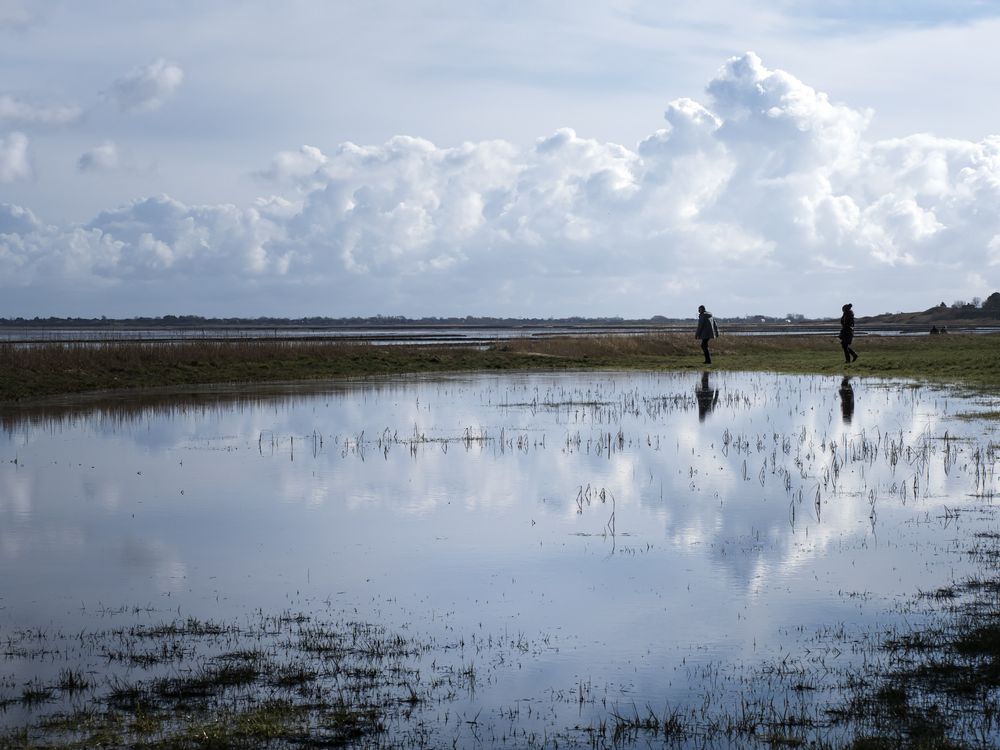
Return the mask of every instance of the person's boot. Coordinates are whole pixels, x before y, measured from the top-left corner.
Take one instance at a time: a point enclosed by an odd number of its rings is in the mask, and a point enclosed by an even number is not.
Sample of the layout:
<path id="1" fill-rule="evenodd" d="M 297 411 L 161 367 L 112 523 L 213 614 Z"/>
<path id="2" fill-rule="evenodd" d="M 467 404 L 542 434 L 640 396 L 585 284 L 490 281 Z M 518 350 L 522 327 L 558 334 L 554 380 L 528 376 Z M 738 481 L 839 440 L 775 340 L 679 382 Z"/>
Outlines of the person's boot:
<path id="1" fill-rule="evenodd" d="M 857 360 L 858 358 L 858 354 L 852 350 L 851 353 L 852 358 L 851 360 L 852 362 Z"/>

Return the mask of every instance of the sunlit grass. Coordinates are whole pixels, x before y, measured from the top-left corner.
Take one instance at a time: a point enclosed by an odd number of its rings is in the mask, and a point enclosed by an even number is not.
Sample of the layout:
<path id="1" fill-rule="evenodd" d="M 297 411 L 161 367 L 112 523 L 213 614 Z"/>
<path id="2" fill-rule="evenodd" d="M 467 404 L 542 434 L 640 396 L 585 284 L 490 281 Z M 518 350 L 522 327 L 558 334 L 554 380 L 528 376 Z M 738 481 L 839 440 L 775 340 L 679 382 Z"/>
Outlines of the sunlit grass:
<path id="1" fill-rule="evenodd" d="M 838 340 L 830 336 L 724 336 L 712 342 L 713 362 L 711 369 L 812 374 L 849 374 L 862 376 L 907 377 L 956 382 L 988 388 L 1000 388 L 1000 335 L 950 334 L 942 336 L 858 336 L 853 346 L 860 354 L 859 361 L 849 365 L 844 363 Z M 509 351 L 553 358 L 572 359 L 580 366 L 590 366 L 665 369 L 701 369 L 703 365 L 698 343 L 694 338 L 677 334 L 631 336 L 614 336 L 539 340 L 527 339 L 513 341 L 506 345 Z"/>

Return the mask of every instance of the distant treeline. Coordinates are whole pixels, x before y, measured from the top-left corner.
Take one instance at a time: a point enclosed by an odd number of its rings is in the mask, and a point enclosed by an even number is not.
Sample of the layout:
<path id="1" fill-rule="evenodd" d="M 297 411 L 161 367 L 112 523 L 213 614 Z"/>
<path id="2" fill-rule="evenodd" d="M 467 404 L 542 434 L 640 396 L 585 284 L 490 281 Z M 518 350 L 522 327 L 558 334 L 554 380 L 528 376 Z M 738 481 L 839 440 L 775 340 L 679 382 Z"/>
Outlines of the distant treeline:
<path id="1" fill-rule="evenodd" d="M 235 317 L 219 318 L 188 315 L 167 315 L 160 317 L 138 317 L 118 319 L 104 317 L 94 318 L 35 317 L 31 318 L 0 318 L 0 326 L 14 327 L 159 328 L 202 328 L 225 327 L 268 328 L 402 327 L 441 326 L 455 327 L 578 326 L 609 326 L 663 325 L 678 321 L 659 316 L 646 319 L 627 319 L 619 317 L 512 318 L 471 316 L 459 317 L 433 317 L 411 318 L 403 316 L 385 316 L 332 318 L 319 316 L 295 318 L 264 317 L 248 318 Z"/>
<path id="2" fill-rule="evenodd" d="M 166 315 L 161 317 L 99 318 L 62 317 L 0 318 L 0 326 L 17 327 L 85 327 L 89 328 L 114 327 L 155 328 L 160 327 L 181 328 L 234 327 L 263 328 L 300 327 L 330 328 L 337 327 L 458 326 L 498 327 L 503 326 L 627 326 L 649 324 L 654 325 L 668 323 L 668 319 L 659 316 L 649 319 L 626 319 L 619 317 L 589 318 L 581 317 L 551 318 L 516 318 L 471 316 L 459 317 L 433 317 L 411 318 L 403 316 L 384 316 L 331 318 L 319 316 L 294 318 L 264 317 L 249 318 L 237 317 L 218 318 L 189 315 Z"/>
<path id="3" fill-rule="evenodd" d="M 222 318 L 191 315 L 166 315 L 158 317 L 109 318 L 104 316 L 97 318 L 66 317 L 0 318 L 0 327 L 127 328 L 208 328 L 231 327 L 260 328 L 333 328 L 384 327 L 388 328 L 445 326 L 450 327 L 497 327 L 554 326 L 573 327 L 657 326 L 690 322 L 692 318 L 685 319 L 669 318 L 658 315 L 643 319 L 628 319 L 620 317 L 603 317 L 521 318 L 480 316 L 411 318 L 404 316 L 379 315 L 335 318 L 320 316 L 293 318 L 267 317 L 232 317 Z M 972 302 L 957 301 L 948 306 L 943 302 L 924 311 L 867 316 L 868 320 L 890 323 L 918 323 L 955 320 L 1000 320 L 1000 292 L 994 292 L 984 300 L 975 297 Z M 730 324 L 770 325 L 797 324 L 832 320 L 828 317 L 811 319 L 795 312 L 784 316 L 750 315 L 739 317 L 718 317 Z M 857 311 L 864 305 L 856 304 Z"/>

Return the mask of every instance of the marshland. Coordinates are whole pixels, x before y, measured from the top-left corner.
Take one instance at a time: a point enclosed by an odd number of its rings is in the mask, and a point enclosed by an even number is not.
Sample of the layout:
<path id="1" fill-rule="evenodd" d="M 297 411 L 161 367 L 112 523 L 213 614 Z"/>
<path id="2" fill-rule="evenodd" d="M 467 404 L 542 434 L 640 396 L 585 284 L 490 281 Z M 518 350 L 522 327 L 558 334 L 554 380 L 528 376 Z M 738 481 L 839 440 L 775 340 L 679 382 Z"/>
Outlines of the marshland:
<path id="1" fill-rule="evenodd" d="M 688 370 L 700 368 L 696 342 L 690 335 L 677 333 L 640 333 L 629 335 L 603 334 L 580 336 L 499 339 L 485 346 L 386 346 L 360 341 L 249 338 L 156 342 L 118 340 L 62 342 L 0 343 L 0 404 L 62 395 L 161 387 L 226 386 L 407 373 L 501 370 L 597 369 Z M 905 377 L 966 384 L 994 390 L 1000 389 L 1000 335 L 966 333 L 945 335 L 859 336 L 861 359 L 850 367 L 853 374 L 882 377 Z M 719 355 L 713 369 L 824 374 L 836 374 L 843 371 L 835 329 L 827 335 L 725 335 L 712 345 Z"/>
<path id="2" fill-rule="evenodd" d="M 318 744 L 373 747 L 795 747 L 989 747 L 997 743 L 997 488 L 997 336 L 858 337 L 859 362 L 845 369 L 833 339 L 814 337 L 723 337 L 713 370 L 703 371 L 690 336 L 649 335 L 500 342 L 486 349 L 316 343 L 206 342 L 165 346 L 0 346 L 3 399 L 0 451 L 0 745 L 14 747 L 243 747 Z"/>

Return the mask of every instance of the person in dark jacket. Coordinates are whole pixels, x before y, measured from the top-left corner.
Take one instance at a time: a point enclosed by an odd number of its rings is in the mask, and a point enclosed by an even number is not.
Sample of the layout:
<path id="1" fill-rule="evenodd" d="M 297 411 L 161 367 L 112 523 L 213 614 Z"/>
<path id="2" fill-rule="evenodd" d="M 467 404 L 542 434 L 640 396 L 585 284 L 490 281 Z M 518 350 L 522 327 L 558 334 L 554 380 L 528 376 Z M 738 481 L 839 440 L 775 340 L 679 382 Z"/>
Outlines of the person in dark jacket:
<path id="1" fill-rule="evenodd" d="M 707 311 L 704 305 L 700 305 L 698 309 L 698 325 L 695 333 L 695 337 L 701 340 L 701 347 L 704 354 L 704 364 L 712 364 L 709 348 L 709 341 L 719 336 L 718 327 L 711 313 Z"/>
<path id="2" fill-rule="evenodd" d="M 846 364 L 858 360 L 858 355 L 851 347 L 854 335 L 855 316 L 852 307 L 852 303 L 848 303 L 842 306 L 843 313 L 840 319 L 841 330 L 838 336 L 840 340 L 845 357 Z"/>

